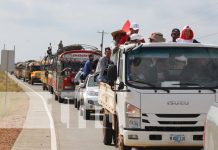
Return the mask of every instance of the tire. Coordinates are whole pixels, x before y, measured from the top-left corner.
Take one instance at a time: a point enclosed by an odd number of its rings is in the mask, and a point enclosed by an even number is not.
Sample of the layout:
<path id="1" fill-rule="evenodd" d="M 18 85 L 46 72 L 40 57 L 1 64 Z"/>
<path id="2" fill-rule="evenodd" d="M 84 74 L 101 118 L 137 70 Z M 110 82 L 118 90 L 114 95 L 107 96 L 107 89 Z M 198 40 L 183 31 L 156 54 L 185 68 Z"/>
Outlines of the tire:
<path id="1" fill-rule="evenodd" d="M 54 96 L 55 100 L 58 100 L 58 97 L 55 93 Z"/>
<path id="2" fill-rule="evenodd" d="M 114 116 L 114 121 L 113 119 L 115 126 L 114 125 L 113 136 L 113 141 L 115 146 L 118 147 L 118 140 L 119 136 L 118 138 L 119 134 L 119 128 L 118 123 L 119 125 L 118 121 L 117 116 Z"/>
<path id="3" fill-rule="evenodd" d="M 74 102 L 74 107 L 77 108 L 77 99 L 75 99 Z"/>
<path id="4" fill-rule="evenodd" d="M 124 144 L 123 136 L 121 135 L 119 135 L 118 142 L 118 149 L 121 150 L 131 150 L 132 148 L 125 145 Z"/>
<path id="5" fill-rule="evenodd" d="M 112 125 L 109 121 L 109 115 L 108 114 L 104 114 L 103 121 L 103 143 L 106 145 L 111 145 L 112 143 L 113 134 Z"/>
<path id="6" fill-rule="evenodd" d="M 58 97 L 58 101 L 59 103 L 63 103 L 64 101 L 64 99 L 59 96 Z"/>
<path id="7" fill-rule="evenodd" d="M 77 110 L 81 109 L 80 108 L 80 101 L 77 101 Z"/>
<path id="8" fill-rule="evenodd" d="M 46 89 L 44 82 L 42 85 L 43 91 L 47 90 Z"/>
<path id="9" fill-rule="evenodd" d="M 84 120 L 90 120 L 90 112 L 86 110 L 84 110 L 83 116 Z"/>

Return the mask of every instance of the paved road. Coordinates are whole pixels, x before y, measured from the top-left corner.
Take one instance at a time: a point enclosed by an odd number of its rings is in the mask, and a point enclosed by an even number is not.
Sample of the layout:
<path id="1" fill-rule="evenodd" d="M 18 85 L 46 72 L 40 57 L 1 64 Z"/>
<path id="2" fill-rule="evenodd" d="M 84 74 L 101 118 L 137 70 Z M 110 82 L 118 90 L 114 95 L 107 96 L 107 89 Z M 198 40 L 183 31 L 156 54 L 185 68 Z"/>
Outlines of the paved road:
<path id="1" fill-rule="evenodd" d="M 36 92 L 37 92 L 38 96 L 43 97 L 46 102 L 47 107 L 48 107 L 52 117 L 52 121 L 54 121 L 55 133 L 56 137 L 57 144 L 56 142 L 57 148 L 59 150 L 113 150 L 117 149 L 113 146 L 107 146 L 103 145 L 102 138 L 103 140 L 102 133 L 102 125 L 100 120 L 99 122 L 99 118 L 97 115 L 96 119 L 93 115 L 93 120 L 85 121 L 83 119 L 79 114 L 79 113 L 74 107 L 74 105 L 70 104 L 60 104 L 59 102 L 55 101 L 53 96 L 50 93 L 42 91 L 42 88 L 40 84 L 36 85 L 30 85 L 26 83 L 24 84 L 27 86 Z M 187 150 L 187 148 L 180 148 L 176 150 Z M 47 115 L 47 119 L 49 119 L 48 117 Z M 166 148 L 162 148 L 164 149 L 166 150 Z M 52 134 L 51 137 L 52 139 Z M 167 150 L 169 149 L 168 147 Z"/>
<path id="2" fill-rule="evenodd" d="M 40 84 L 36 85 L 30 85 L 26 83 L 25 84 L 25 85 L 31 88 L 45 99 L 48 108 L 51 113 L 54 123 L 57 142 L 57 149 L 60 150 L 113 150 L 117 149 L 113 146 L 105 146 L 102 141 L 102 125 L 98 115 L 97 117 L 96 115 L 96 121 L 94 115 L 92 120 L 86 121 L 80 116 L 78 111 L 74 108 L 74 105 L 70 104 L 60 104 L 59 102 L 55 101 L 53 96 L 50 93 L 42 91 L 42 88 Z M 43 125 L 42 128 L 47 128 L 47 122 L 46 125 Z M 43 122 L 38 122 L 39 124 L 43 124 Z M 46 122 L 48 121 L 48 117 L 47 115 L 45 118 L 47 117 L 47 121 Z M 29 89 L 28 92 L 30 92 Z"/>

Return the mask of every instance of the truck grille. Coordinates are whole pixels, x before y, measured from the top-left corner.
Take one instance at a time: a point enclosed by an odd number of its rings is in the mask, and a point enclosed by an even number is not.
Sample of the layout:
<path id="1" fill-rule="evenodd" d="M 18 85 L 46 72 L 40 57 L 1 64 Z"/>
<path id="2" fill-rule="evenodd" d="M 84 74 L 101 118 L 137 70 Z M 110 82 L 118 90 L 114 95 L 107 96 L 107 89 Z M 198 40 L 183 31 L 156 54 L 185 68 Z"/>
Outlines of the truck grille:
<path id="1" fill-rule="evenodd" d="M 150 126 L 146 126 L 145 129 L 145 131 L 162 131 L 177 132 L 200 132 L 204 131 L 204 127 L 203 126 L 193 127 L 160 127 Z"/>
<path id="2" fill-rule="evenodd" d="M 169 131 L 174 132 L 178 131 L 185 132 L 202 132 L 204 129 L 202 120 L 205 118 L 206 114 L 149 114 L 143 113 L 141 116 L 141 128 L 146 130 L 147 131 Z"/>
<path id="3" fill-rule="evenodd" d="M 167 125 L 170 124 L 176 124 L 174 125 L 182 124 L 187 125 L 191 124 L 195 124 L 198 122 L 196 121 L 158 121 L 159 124 Z"/>
<path id="4" fill-rule="evenodd" d="M 196 118 L 200 116 L 200 114 L 156 114 L 157 117 L 164 118 Z"/>

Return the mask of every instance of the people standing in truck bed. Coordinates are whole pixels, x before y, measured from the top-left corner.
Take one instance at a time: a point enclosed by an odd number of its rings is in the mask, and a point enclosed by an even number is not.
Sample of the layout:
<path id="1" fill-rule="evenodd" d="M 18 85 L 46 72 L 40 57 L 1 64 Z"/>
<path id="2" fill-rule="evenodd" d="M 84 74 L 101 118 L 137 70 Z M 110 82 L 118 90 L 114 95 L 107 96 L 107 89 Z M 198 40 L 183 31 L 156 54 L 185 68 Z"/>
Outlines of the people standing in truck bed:
<path id="1" fill-rule="evenodd" d="M 176 42 L 176 41 L 180 36 L 180 30 L 178 28 L 174 28 L 174 30 L 173 28 L 171 33 L 172 41 L 172 42 Z"/>
<path id="2" fill-rule="evenodd" d="M 150 43 L 155 42 L 165 42 L 166 40 L 163 36 L 163 34 L 159 32 L 154 32 L 154 34 L 153 32 L 149 38 L 149 41 Z"/>
<path id="3" fill-rule="evenodd" d="M 108 67 L 110 64 L 114 64 L 112 60 L 110 59 L 111 55 L 111 50 L 108 46 L 106 49 L 105 47 L 105 56 L 104 56 L 100 58 L 96 69 L 96 73 L 99 73 L 98 80 L 99 81 L 104 82 L 108 82 L 107 75 L 107 71 Z"/>
<path id="4" fill-rule="evenodd" d="M 199 42 L 195 39 L 194 38 L 194 33 L 190 26 L 185 26 L 182 31 L 180 36 L 181 37 L 177 39 L 176 42 L 181 43 L 201 43 Z"/>

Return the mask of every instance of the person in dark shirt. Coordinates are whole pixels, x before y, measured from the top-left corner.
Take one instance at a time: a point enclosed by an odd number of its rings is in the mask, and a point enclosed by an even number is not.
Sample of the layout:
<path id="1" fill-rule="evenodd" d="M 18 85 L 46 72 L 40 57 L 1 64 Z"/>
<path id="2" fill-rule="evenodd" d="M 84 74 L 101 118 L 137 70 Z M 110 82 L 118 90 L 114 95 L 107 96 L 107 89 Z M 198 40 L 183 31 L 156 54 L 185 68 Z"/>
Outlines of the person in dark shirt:
<path id="1" fill-rule="evenodd" d="M 92 70 L 92 67 L 93 63 L 92 65 L 94 58 L 94 57 L 91 53 L 89 56 L 89 60 L 87 60 L 83 68 L 83 72 L 82 75 L 84 79 L 89 75 Z"/>

